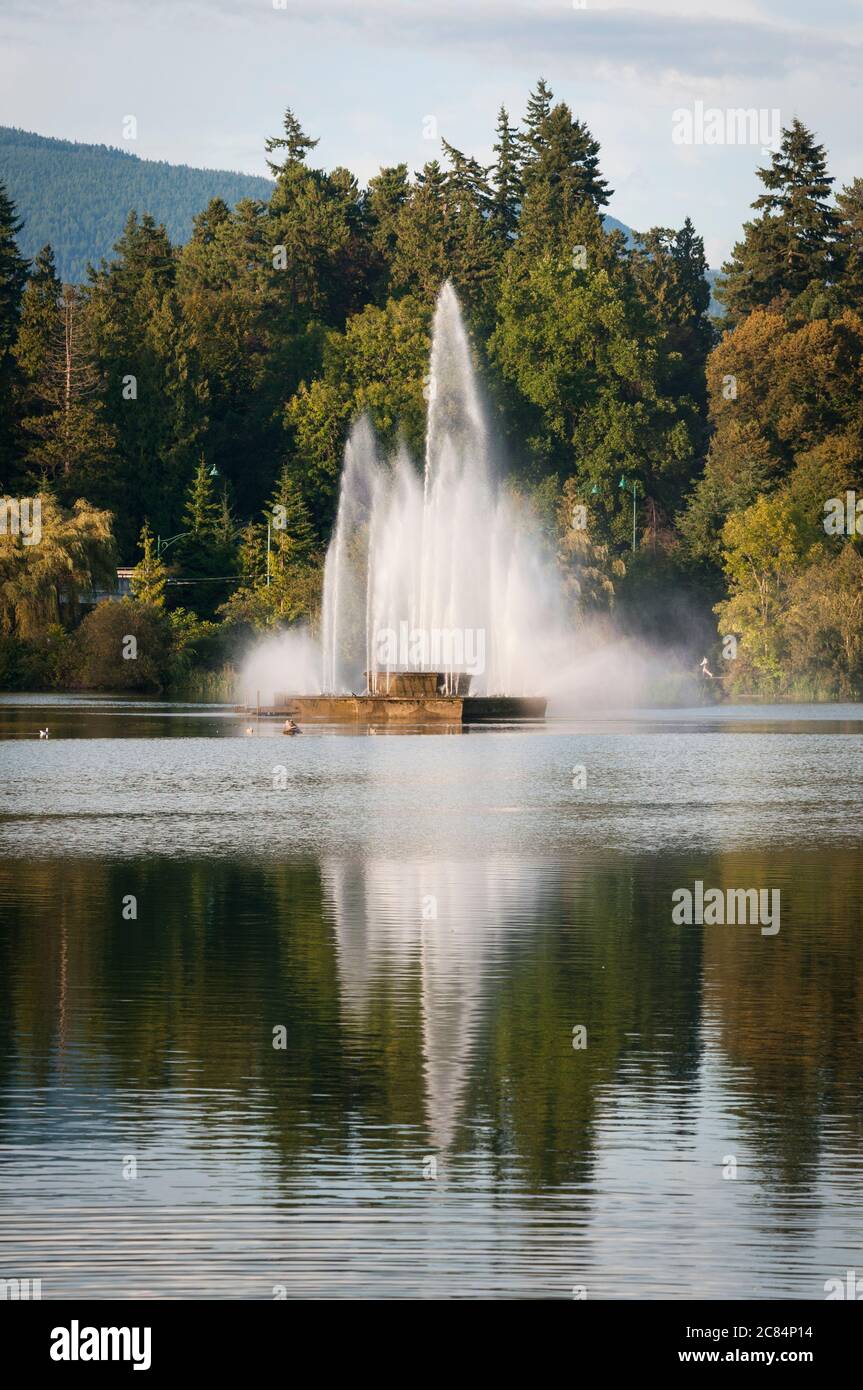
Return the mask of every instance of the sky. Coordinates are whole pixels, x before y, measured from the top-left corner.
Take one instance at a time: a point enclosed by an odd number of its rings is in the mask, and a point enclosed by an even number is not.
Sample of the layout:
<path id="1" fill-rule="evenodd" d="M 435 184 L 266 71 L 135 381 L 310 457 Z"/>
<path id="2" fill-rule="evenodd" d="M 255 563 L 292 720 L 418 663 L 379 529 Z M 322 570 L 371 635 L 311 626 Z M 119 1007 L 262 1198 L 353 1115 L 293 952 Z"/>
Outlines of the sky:
<path id="1" fill-rule="evenodd" d="M 539 74 L 600 141 L 602 170 L 614 191 L 607 211 L 639 231 L 654 225 L 679 226 L 688 214 L 704 238 L 709 263 L 717 267 L 732 248 L 760 186 L 755 171 L 764 161 L 761 143 L 674 143 L 676 110 L 751 108 L 786 124 L 797 114 L 827 147 L 837 187 L 863 172 L 863 0 L 582 0 L 51 0 L 0 0 L 0 123 L 67 139 L 118 145 L 144 158 L 266 174 L 264 140 L 280 131 L 284 110 L 291 105 L 309 134 L 320 137 L 315 162 L 326 169 L 345 164 L 364 182 L 382 165 L 406 161 L 412 171 L 440 153 L 439 137 L 490 164 L 497 108 L 503 103 L 518 120 Z M 137 138 L 124 139 L 124 120 L 136 118 Z"/>

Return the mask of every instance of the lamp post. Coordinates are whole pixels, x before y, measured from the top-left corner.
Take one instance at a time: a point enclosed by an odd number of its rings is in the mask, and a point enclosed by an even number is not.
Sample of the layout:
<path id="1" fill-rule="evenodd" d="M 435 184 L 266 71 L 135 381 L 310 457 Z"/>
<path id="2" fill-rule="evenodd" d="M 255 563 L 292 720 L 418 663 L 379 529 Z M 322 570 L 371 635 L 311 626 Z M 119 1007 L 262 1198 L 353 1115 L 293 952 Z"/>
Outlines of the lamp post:
<path id="1" fill-rule="evenodd" d="M 164 541 L 157 534 L 157 559 L 170 545 L 192 533 L 180 533 L 171 537 Z"/>

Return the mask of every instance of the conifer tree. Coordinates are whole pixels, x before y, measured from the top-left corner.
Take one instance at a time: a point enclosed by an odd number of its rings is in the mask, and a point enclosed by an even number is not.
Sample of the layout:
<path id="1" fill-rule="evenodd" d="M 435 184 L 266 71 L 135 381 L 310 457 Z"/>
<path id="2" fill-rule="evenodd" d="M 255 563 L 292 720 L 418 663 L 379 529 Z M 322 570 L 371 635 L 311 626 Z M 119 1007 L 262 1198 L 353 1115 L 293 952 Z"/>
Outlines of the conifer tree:
<path id="1" fill-rule="evenodd" d="M 836 199 L 839 216 L 837 253 L 840 300 L 859 311 L 863 311 L 863 178 L 857 177 L 838 194 Z"/>
<path id="2" fill-rule="evenodd" d="M 104 408 L 97 394 L 102 383 L 92 349 L 86 299 L 79 287 L 61 284 L 56 274 L 52 248 L 46 245 L 37 255 L 22 300 L 20 324 L 14 352 L 25 378 L 21 392 L 25 417 L 21 422 L 23 451 L 33 477 L 54 478 L 70 502 L 114 461 L 115 435 L 104 419 Z"/>
<path id="3" fill-rule="evenodd" d="M 773 154 L 769 167 L 757 171 L 766 191 L 751 205 L 761 216 L 745 224 L 743 240 L 735 246 L 731 260 L 724 265 L 718 293 L 733 323 L 739 321 L 754 309 L 775 303 L 786 304 L 802 295 L 810 286 L 828 286 L 836 273 L 836 239 L 840 216 L 828 201 L 833 180 L 827 172 L 825 149 L 796 117 L 790 127 L 783 129 L 780 150 Z"/>
<path id="4" fill-rule="evenodd" d="M 229 491 L 227 483 L 224 483 L 219 501 L 219 507 L 214 530 L 214 534 L 217 540 L 227 546 L 232 545 L 235 539 L 237 529 L 234 518 Z"/>
<path id="5" fill-rule="evenodd" d="M 202 454 L 187 491 L 183 518 L 186 530 L 177 545 L 177 557 L 184 583 L 182 597 L 183 606 L 193 609 L 201 618 L 212 618 L 220 603 L 227 597 L 236 566 L 235 531 L 226 489 L 219 496 L 214 478 L 214 472 Z"/>
<path id="6" fill-rule="evenodd" d="M 302 564 L 309 562 L 315 550 L 315 536 L 309 512 L 300 488 L 294 477 L 290 464 L 286 462 L 282 467 L 271 496 L 268 511 L 271 534 L 271 544 L 275 549 L 280 566 Z"/>
<path id="7" fill-rule="evenodd" d="M 117 434 L 115 463 L 94 473 L 90 497 L 115 512 L 120 555 L 130 556 L 145 515 L 162 535 L 177 529 L 183 501 L 183 481 L 193 467 L 207 422 L 208 384 L 198 356 L 193 320 L 186 316 L 176 285 L 177 260 L 164 227 L 156 224 L 152 217 L 131 215 L 115 248 L 115 259 L 94 272 L 86 293 L 86 315 L 92 329 L 95 363 L 104 383 L 100 390 L 107 422 Z"/>
<path id="8" fill-rule="evenodd" d="M 398 219 L 396 252 L 393 267 L 393 284 L 399 290 L 418 289 L 425 298 L 432 300 L 450 271 L 447 241 L 448 226 L 445 172 L 437 160 L 426 162 L 422 171 L 416 175 L 416 181 Z"/>
<path id="9" fill-rule="evenodd" d="M 372 232 L 373 244 L 388 266 L 392 263 L 396 250 L 398 219 L 410 193 L 407 164 L 401 163 L 395 166 L 381 168 L 378 174 L 369 180 L 369 210 L 372 222 Z"/>
<path id="10" fill-rule="evenodd" d="M 450 205 L 459 210 L 472 205 L 484 216 L 491 210 L 491 192 L 488 181 L 489 168 L 482 166 L 472 157 L 466 155 L 442 138 L 441 143 L 450 165 L 450 169 L 446 175 L 446 186 Z"/>
<path id="11" fill-rule="evenodd" d="M 0 181 L 0 358 L 4 358 L 13 345 L 17 329 L 22 295 L 27 280 L 28 262 L 19 252 L 16 237 L 24 222 L 17 217 L 15 204 L 9 196 L 4 184 Z"/>
<path id="12" fill-rule="evenodd" d="M 540 143 L 532 142 L 536 152 L 523 166 L 525 196 L 519 226 L 519 238 L 523 250 L 535 255 L 540 249 L 565 244 L 570 240 L 568 225 L 579 209 L 588 207 L 597 212 L 608 202 L 611 192 L 599 169 L 599 145 L 584 123 L 574 119 L 566 103 L 558 103 L 543 121 Z"/>
<path id="13" fill-rule="evenodd" d="M 281 163 L 268 160 L 268 166 L 275 177 L 279 178 L 293 165 L 303 163 L 308 153 L 318 145 L 319 141 L 308 136 L 303 130 L 292 110 L 288 108 L 285 113 L 283 125 L 284 136 L 269 137 L 266 141 L 265 149 L 268 154 L 284 150 L 285 156 Z"/>
<path id="14" fill-rule="evenodd" d="M 493 147 L 496 157 L 492 178 L 491 223 L 495 236 L 500 243 L 509 244 L 515 238 L 523 194 L 523 183 L 520 170 L 520 142 L 517 128 L 510 125 L 506 107 L 500 106 L 496 131 L 497 139 Z"/>
<path id="15" fill-rule="evenodd" d="M 101 384 L 101 375 L 94 360 L 91 325 L 88 319 L 86 298 L 78 287 L 64 284 L 60 294 L 53 330 L 47 341 L 43 375 L 38 388 L 46 401 L 68 411 L 73 405 L 93 396 Z"/>
<path id="16" fill-rule="evenodd" d="M 46 245 L 37 253 L 21 299 L 20 321 L 14 349 L 15 355 L 24 373 L 34 382 L 41 374 L 53 345 L 58 323 L 58 310 L 62 294 L 62 286 L 56 273 L 54 255 L 50 245 Z"/>
<path id="17" fill-rule="evenodd" d="M 537 158 L 545 146 L 546 140 L 545 126 L 552 108 L 553 93 L 546 83 L 543 77 L 540 77 L 535 90 L 529 97 L 524 120 L 525 132 L 523 139 L 526 161 Z"/>
<path id="18" fill-rule="evenodd" d="M 188 488 L 184 512 L 184 520 L 187 530 L 197 538 L 210 538 L 217 536 L 221 508 L 214 484 L 212 470 L 208 466 L 202 453 Z"/>
<path id="19" fill-rule="evenodd" d="M 160 608 L 164 608 L 167 577 L 167 568 L 157 553 L 149 522 L 145 521 L 140 534 L 138 544 L 143 556 L 131 573 L 131 587 L 134 598 L 143 603 Z"/>
<path id="20" fill-rule="evenodd" d="M 266 570 L 266 546 L 264 529 L 260 525 L 249 521 L 240 531 L 239 542 L 239 566 L 242 588 L 251 591 L 261 582 Z"/>
<path id="21" fill-rule="evenodd" d="M 0 474 L 4 479 L 9 477 L 14 454 L 15 414 L 13 395 L 19 373 L 12 351 L 17 334 L 22 295 L 27 278 L 28 261 L 19 253 L 16 238 L 24 223 L 17 217 L 15 204 L 8 195 L 4 184 L 0 181 Z"/>

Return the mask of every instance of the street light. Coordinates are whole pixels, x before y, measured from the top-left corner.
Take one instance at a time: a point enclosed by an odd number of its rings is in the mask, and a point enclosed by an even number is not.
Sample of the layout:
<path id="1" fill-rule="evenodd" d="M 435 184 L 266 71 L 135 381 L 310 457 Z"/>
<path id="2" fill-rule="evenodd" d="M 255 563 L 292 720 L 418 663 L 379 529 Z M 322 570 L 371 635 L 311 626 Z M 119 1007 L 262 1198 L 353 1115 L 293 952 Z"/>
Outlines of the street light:
<path id="1" fill-rule="evenodd" d="M 157 557 L 172 544 L 190 534 L 190 532 L 185 533 L 181 533 L 169 538 L 163 542 L 157 534 Z"/>

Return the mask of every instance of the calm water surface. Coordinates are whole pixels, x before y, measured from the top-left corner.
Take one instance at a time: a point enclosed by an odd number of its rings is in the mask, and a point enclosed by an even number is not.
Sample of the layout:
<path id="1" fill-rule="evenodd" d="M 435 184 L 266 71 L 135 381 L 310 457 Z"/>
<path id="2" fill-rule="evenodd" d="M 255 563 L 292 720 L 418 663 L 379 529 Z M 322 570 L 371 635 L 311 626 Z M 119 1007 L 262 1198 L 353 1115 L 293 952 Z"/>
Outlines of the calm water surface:
<path id="1" fill-rule="evenodd" d="M 824 1297 L 824 1281 L 863 1267 L 863 706 L 609 712 L 575 722 L 437 735 L 309 731 L 294 740 L 219 708 L 97 699 L 5 696 L 0 713 L 0 1278 L 42 1278 L 43 1297 L 521 1297 L 708 1298 Z M 673 925 L 670 894 L 699 880 L 709 887 L 779 889 L 782 927 Z"/>

